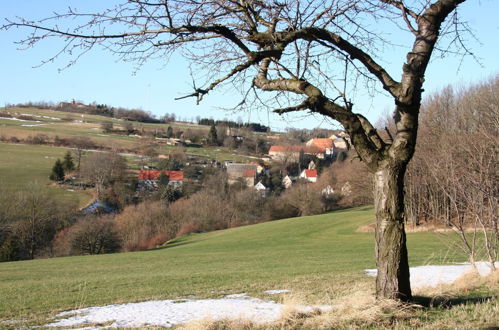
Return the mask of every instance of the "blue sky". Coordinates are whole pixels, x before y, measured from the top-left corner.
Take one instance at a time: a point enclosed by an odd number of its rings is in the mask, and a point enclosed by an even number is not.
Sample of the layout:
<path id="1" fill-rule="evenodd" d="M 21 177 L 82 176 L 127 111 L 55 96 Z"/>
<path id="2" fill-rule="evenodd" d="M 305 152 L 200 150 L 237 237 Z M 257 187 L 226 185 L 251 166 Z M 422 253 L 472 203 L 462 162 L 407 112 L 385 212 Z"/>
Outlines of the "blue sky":
<path id="1" fill-rule="evenodd" d="M 0 30 L 0 43 L 2 47 L 0 66 L 0 105 L 32 101 L 65 101 L 75 99 L 88 103 L 95 101 L 109 105 L 144 109 L 158 115 L 174 112 L 178 117 L 189 119 L 199 116 L 203 117 L 226 118 L 235 120 L 239 117 L 246 121 L 255 121 L 281 130 L 286 127 L 307 128 L 319 127 L 328 128 L 338 128 L 333 123 L 320 117 L 307 114 L 283 117 L 263 112 L 226 113 L 218 108 L 236 105 L 240 101 L 225 90 L 210 93 L 200 105 L 196 105 L 193 98 L 175 102 L 174 98 L 190 92 L 191 80 L 186 62 L 181 57 L 173 57 L 167 65 L 159 61 L 150 62 L 135 74 L 133 64 L 120 62 L 114 57 L 104 51 L 96 50 L 81 58 L 76 65 L 62 71 L 58 70 L 68 62 L 64 59 L 35 68 L 43 60 L 54 54 L 60 44 L 55 41 L 46 42 L 26 51 L 18 50 L 14 42 L 26 35 L 27 30 L 15 29 L 7 32 Z M 427 71 L 425 85 L 426 95 L 449 84 L 464 85 L 482 80 L 499 73 L 499 22 L 496 17 L 499 10 L 499 1 L 495 0 L 466 1 L 460 9 L 462 18 L 466 19 L 480 41 L 470 43 L 471 48 L 480 59 L 481 65 L 469 58 L 461 63 L 459 58 L 450 55 L 442 59 L 434 57 Z M 41 18 L 51 15 L 53 11 L 63 11 L 69 5 L 85 10 L 99 9 L 116 1 L 96 1 L 23 0 L 19 1 L 0 1 L 0 18 L 22 16 L 31 19 Z M 392 109 L 393 100 L 380 96 L 372 99 L 360 89 L 353 100 L 358 110 L 374 122 L 382 114 Z M 387 51 L 383 60 L 395 78 L 399 79 L 404 56 L 404 48 Z M 399 34 L 394 34 L 394 38 L 402 38 Z"/>

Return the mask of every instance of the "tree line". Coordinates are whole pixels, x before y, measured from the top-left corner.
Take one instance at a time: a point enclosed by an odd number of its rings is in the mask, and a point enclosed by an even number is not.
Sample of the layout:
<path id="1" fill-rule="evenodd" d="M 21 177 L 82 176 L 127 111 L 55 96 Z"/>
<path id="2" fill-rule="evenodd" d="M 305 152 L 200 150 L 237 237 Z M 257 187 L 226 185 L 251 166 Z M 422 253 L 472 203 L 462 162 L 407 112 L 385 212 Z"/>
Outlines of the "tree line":
<path id="1" fill-rule="evenodd" d="M 464 88 L 448 87 L 432 95 L 423 103 L 419 133 L 418 147 L 408 170 L 406 181 L 406 189 L 407 197 L 406 204 L 408 220 L 417 225 L 435 222 L 440 223 L 457 232 L 459 240 L 452 240 L 453 245 L 465 252 L 472 264 L 476 261 L 486 259 L 493 265 L 497 258 L 499 240 L 498 223 L 499 175 L 497 158 L 499 142 L 499 75 L 486 81 Z"/>
<path id="2" fill-rule="evenodd" d="M 231 128 L 247 128 L 254 132 L 270 132 L 270 128 L 264 125 L 257 123 L 246 123 L 238 122 L 227 120 L 215 120 L 211 118 L 198 118 L 196 122 L 200 125 L 211 126 L 223 126 Z"/>

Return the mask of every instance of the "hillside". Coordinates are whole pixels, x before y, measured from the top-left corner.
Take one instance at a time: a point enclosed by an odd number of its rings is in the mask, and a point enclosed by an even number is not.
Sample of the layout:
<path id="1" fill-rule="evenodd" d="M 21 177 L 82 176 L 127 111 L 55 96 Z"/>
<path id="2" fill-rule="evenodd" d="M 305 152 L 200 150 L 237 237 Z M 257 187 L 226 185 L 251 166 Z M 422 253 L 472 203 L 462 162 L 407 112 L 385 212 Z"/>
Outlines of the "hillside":
<path id="1" fill-rule="evenodd" d="M 135 153 L 139 154 L 151 146 L 160 154 L 166 154 L 176 149 L 174 146 L 169 145 L 163 140 L 153 138 L 159 132 L 165 132 L 170 125 L 174 132 L 188 132 L 192 135 L 205 135 L 210 127 L 186 122 L 172 122 L 167 124 L 145 123 L 133 121 L 128 121 L 97 115 L 58 111 L 48 109 L 11 107 L 0 109 L 0 141 L 8 142 L 19 141 L 23 142 L 39 138 L 51 141 L 55 139 L 73 139 L 79 137 L 87 137 L 98 148 L 110 149 L 117 148 L 124 152 Z M 229 160 L 241 161 L 254 159 L 236 151 L 221 147 L 202 147 L 186 145 L 185 150 L 187 155 L 196 156 L 220 161 Z M 113 124 L 114 130 L 110 132 L 104 132 L 101 126 L 103 122 L 109 122 Z M 125 131 L 127 127 L 133 127 L 134 133 L 127 134 Z"/>
<path id="2" fill-rule="evenodd" d="M 301 293 L 311 302 L 332 298 L 343 294 L 355 286 L 371 287 L 372 279 L 365 276 L 362 270 L 374 267 L 373 244 L 373 234 L 355 233 L 356 228 L 373 220 L 372 208 L 359 208 L 315 216 L 289 219 L 189 236 L 178 239 L 159 249 L 142 252 L 60 258 L 4 263 L 0 263 L 0 318 L 36 320 L 70 308 L 113 303 L 194 296 L 199 297 L 218 297 L 225 294 L 245 292 L 254 296 L 262 296 L 262 291 L 270 289 L 289 289 Z M 465 260 L 464 256 L 450 256 L 457 251 L 451 251 L 431 234 L 408 234 L 411 265 Z"/>

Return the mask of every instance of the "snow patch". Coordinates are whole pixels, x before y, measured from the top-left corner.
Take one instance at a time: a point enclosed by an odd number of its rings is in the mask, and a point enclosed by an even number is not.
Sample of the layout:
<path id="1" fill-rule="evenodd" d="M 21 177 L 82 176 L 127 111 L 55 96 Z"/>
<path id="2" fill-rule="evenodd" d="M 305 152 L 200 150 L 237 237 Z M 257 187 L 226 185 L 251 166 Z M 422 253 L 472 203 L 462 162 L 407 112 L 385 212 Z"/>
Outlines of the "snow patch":
<path id="1" fill-rule="evenodd" d="M 468 263 L 457 263 L 453 265 L 448 265 L 434 266 L 430 265 L 426 266 L 410 267 L 410 281 L 412 289 L 418 289 L 426 287 L 435 287 L 441 284 L 448 284 L 452 283 L 465 274 L 473 271 L 473 267 Z M 491 271 L 490 263 L 486 262 L 477 262 L 476 264 L 478 272 L 482 276 L 488 275 Z M 365 274 L 373 277 L 377 276 L 377 269 L 366 269 Z M 499 263 L 496 263 L 496 268 L 499 267 Z"/>
<path id="2" fill-rule="evenodd" d="M 46 125 L 47 124 L 23 124 L 20 126 L 25 127 L 34 127 Z"/>
<path id="3" fill-rule="evenodd" d="M 44 326 L 51 327 L 64 327 L 87 326 L 93 323 L 113 322 L 106 327 L 139 327 L 152 326 L 169 327 L 197 320 L 206 319 L 218 320 L 223 319 L 246 319 L 260 324 L 278 320 L 283 313 L 284 305 L 271 301 L 266 301 L 249 297 L 244 294 L 228 295 L 221 299 L 187 300 L 172 300 L 150 301 L 137 303 L 117 304 L 99 307 L 92 307 L 58 313 L 57 318 L 63 318 Z M 330 310 L 332 306 L 299 306 L 295 309 L 300 312 L 307 313 L 317 309 L 324 311 Z"/>
<path id="4" fill-rule="evenodd" d="M 285 293 L 291 293 L 291 290 L 285 289 L 278 289 L 274 290 L 268 290 L 263 292 L 271 295 L 273 295 Z"/>

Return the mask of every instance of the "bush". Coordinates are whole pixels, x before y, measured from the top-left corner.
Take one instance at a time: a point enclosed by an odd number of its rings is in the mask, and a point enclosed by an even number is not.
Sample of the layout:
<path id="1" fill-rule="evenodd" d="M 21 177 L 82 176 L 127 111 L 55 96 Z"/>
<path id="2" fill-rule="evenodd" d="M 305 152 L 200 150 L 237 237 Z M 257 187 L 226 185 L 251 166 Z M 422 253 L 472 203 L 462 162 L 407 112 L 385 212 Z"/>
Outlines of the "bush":
<path id="1" fill-rule="evenodd" d="M 170 216 L 169 206 L 159 201 L 151 202 L 147 201 L 138 205 L 125 207 L 122 213 L 116 216 L 117 229 L 122 242 L 124 251 L 133 251 L 154 248 L 173 238 L 177 235 L 179 227 L 176 218 Z"/>
<path id="2" fill-rule="evenodd" d="M 114 227 L 114 223 L 110 218 L 104 217 L 99 217 L 89 216 L 84 218 L 83 218 L 71 228 L 70 240 L 71 250 L 72 254 L 89 254 L 91 255 L 96 254 L 111 253 L 119 251 L 121 247 L 121 243 L 117 232 Z"/>

